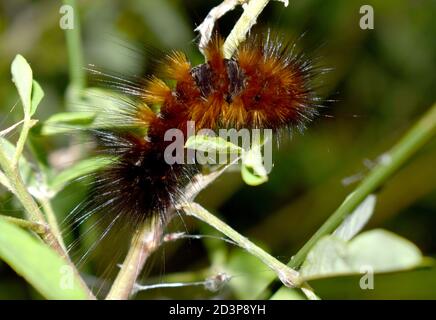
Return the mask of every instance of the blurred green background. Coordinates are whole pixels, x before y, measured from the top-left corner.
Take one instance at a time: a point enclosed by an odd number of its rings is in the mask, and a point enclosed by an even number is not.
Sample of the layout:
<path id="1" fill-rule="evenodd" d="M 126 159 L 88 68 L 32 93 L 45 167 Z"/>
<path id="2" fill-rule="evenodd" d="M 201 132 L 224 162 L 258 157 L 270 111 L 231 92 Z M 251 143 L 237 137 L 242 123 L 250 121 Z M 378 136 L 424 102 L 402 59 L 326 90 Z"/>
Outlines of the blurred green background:
<path id="1" fill-rule="evenodd" d="M 198 201 L 243 234 L 266 248 L 281 260 L 287 261 L 339 205 L 382 154 L 417 120 L 436 99 L 436 31 L 434 24 L 436 1 L 432 0 L 364 0 L 291 0 L 288 8 L 277 2 L 270 3 L 258 21 L 259 27 L 273 29 L 294 40 L 304 34 L 298 42 L 303 51 L 320 59 L 322 65 L 333 68 L 325 77 L 320 94 L 330 101 L 320 117 L 302 134 L 295 134 L 291 140 L 282 142 L 273 155 L 275 165 L 267 183 L 258 187 L 244 186 L 239 173 L 227 173 L 201 194 Z M 122 74 L 141 74 L 153 69 L 153 54 L 175 49 L 183 49 L 195 64 L 203 61 L 196 47 L 197 36 L 193 30 L 219 1 L 205 0 L 143 0 L 113 1 L 78 1 L 81 22 L 85 62 L 100 69 Z M 30 63 L 36 78 L 46 93 L 35 117 L 41 121 L 58 112 L 70 110 L 65 101 L 69 81 L 67 48 L 64 33 L 59 26 L 61 1 L 40 1 L 14 0 L 0 2 L 0 130 L 20 120 L 20 113 L 12 109 L 19 99 L 12 83 L 9 68 L 14 56 L 20 52 Z M 436 254 L 436 141 L 425 147 L 380 190 L 375 213 L 367 228 L 382 227 L 413 241 L 428 257 Z M 209 240 L 180 241 L 166 245 L 156 256 L 143 282 L 191 281 L 224 270 L 236 276 L 243 284 L 227 286 L 218 292 L 210 293 L 199 287 L 151 290 L 137 296 L 144 298 L 172 298 L 243 297 L 248 284 L 264 278 L 266 268 L 250 268 L 252 258 L 219 241 Z M 429 277 L 434 278 L 435 272 L 423 276 L 414 274 L 412 280 L 402 275 L 383 280 L 383 287 L 368 294 L 370 298 L 409 297 L 436 298 L 436 289 L 426 291 Z M 0 261 L 0 299 L 21 298 L 38 298 L 38 294 L 6 265 Z M 109 264 L 116 264 L 111 246 L 102 244 L 82 268 L 90 283 L 100 288 L 102 271 Z M 60 220 L 82 199 L 85 188 L 74 183 L 55 198 L 54 205 Z M 360 293 L 342 279 L 319 284 L 324 298 L 362 297 Z M 373 5 L 375 13 L 375 30 L 359 29 L 359 8 L 365 4 Z M 19 207 L 12 197 L 2 189 L 0 193 L 0 209 L 3 214 L 20 216 Z M 243 10 L 239 8 L 218 21 L 218 29 L 226 36 Z M 186 218 L 184 223 L 177 220 L 172 228 L 179 231 L 186 227 L 192 234 L 214 232 Z M 68 146 L 71 139 L 65 138 L 43 138 L 48 154 Z M 77 252 L 78 257 L 98 238 L 99 230 L 84 237 Z M 72 234 L 68 240 L 72 241 L 80 234 Z"/>

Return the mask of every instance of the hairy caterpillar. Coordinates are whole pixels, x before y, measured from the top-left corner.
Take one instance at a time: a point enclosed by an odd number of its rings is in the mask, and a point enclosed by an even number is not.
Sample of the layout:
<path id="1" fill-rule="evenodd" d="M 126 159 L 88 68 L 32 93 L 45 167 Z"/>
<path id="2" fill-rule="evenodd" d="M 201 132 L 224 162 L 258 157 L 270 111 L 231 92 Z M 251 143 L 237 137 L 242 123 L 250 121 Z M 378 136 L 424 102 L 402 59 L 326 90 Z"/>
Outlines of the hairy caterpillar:
<path id="1" fill-rule="evenodd" d="M 320 71 L 314 64 L 301 53 L 296 53 L 294 46 L 284 43 L 278 38 L 272 38 L 269 33 L 263 35 L 251 35 L 237 50 L 231 59 L 225 59 L 223 53 L 223 40 L 218 36 L 213 37 L 205 49 L 206 63 L 193 67 L 182 52 L 174 52 L 167 56 L 163 64 L 162 79 L 153 76 L 136 83 L 124 81 L 117 84 L 123 92 L 135 97 L 134 102 L 124 103 L 115 118 L 122 126 L 93 130 L 92 134 L 96 139 L 98 152 L 116 157 L 113 163 L 97 173 L 91 192 L 81 211 L 86 213 L 84 219 L 97 212 L 109 217 L 111 227 L 120 218 L 128 218 L 128 226 L 135 226 L 154 216 L 164 225 L 175 206 L 184 200 L 183 190 L 200 169 L 197 164 L 168 164 L 164 158 L 164 151 L 171 142 L 164 140 L 167 130 L 177 128 L 186 134 L 188 121 L 194 121 L 196 131 L 205 128 L 215 130 L 222 128 L 271 129 L 275 132 L 285 129 L 302 129 L 318 112 L 320 100 L 315 91 L 313 80 Z"/>

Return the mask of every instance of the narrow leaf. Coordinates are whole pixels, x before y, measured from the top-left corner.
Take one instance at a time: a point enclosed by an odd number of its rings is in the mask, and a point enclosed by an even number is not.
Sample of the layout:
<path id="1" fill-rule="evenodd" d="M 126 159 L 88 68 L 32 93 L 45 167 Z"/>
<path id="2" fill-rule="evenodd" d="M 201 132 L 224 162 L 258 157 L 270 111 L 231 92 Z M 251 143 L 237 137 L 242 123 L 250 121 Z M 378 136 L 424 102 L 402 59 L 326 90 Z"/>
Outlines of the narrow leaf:
<path id="1" fill-rule="evenodd" d="M 25 118 L 29 118 L 31 114 L 31 106 L 32 84 L 32 79 L 33 77 L 32 70 L 28 63 L 23 56 L 17 55 L 13 61 L 11 66 L 12 80 L 14 82 L 20 96 L 23 106 Z"/>
<path id="2" fill-rule="evenodd" d="M 232 143 L 227 141 L 220 137 L 213 137 L 205 135 L 196 135 L 188 138 L 185 144 L 185 148 L 193 149 L 199 151 L 213 153 L 213 152 L 220 153 L 240 153 L 242 150 L 242 148 Z"/>
<path id="3" fill-rule="evenodd" d="M 0 259 L 4 260 L 6 263 L 27 281 L 47 299 L 86 299 L 87 295 L 80 286 L 79 280 L 69 266 L 55 253 L 48 247 L 17 226 L 0 219 Z"/>
<path id="4" fill-rule="evenodd" d="M 99 156 L 91 158 L 80 161 L 67 169 L 59 173 L 50 183 L 49 188 L 54 192 L 58 192 L 69 182 L 79 177 L 82 177 L 88 174 L 96 171 L 106 166 L 115 160 L 114 158 L 108 157 Z"/>
<path id="5" fill-rule="evenodd" d="M 8 179 L 7 178 L 4 174 L 4 173 L 0 171 L 0 184 L 2 185 L 11 192 L 15 192 L 14 191 L 11 186 Z"/>
<path id="6" fill-rule="evenodd" d="M 33 81 L 32 92 L 31 103 L 30 116 L 31 116 L 35 113 L 38 106 L 44 96 L 44 93 L 40 85 L 34 79 Z"/>
<path id="7" fill-rule="evenodd" d="M 41 135 L 52 135 L 71 131 L 80 128 L 87 127 L 92 124 L 95 118 L 95 113 L 87 112 L 66 112 L 64 113 L 58 113 L 52 116 L 46 120 L 43 124 L 41 131 Z"/>
<path id="8" fill-rule="evenodd" d="M 24 121 L 25 120 L 22 120 L 18 122 L 8 128 L 1 131 L 0 132 L 0 137 L 4 137 L 14 130 L 16 128 L 21 125 Z"/>

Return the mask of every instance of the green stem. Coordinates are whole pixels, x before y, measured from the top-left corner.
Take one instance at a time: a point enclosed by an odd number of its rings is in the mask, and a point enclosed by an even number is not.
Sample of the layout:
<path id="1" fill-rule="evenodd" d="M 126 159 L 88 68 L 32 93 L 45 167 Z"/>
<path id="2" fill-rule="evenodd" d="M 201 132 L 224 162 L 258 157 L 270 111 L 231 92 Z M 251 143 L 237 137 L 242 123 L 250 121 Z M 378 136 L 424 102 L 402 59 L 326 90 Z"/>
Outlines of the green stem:
<path id="1" fill-rule="evenodd" d="M 235 230 L 226 224 L 197 203 L 190 203 L 183 206 L 185 213 L 205 222 L 222 233 L 235 242 L 242 248 L 251 254 L 257 257 L 276 273 L 280 280 L 288 287 L 301 287 L 303 283 L 299 273 L 278 260 L 249 240 L 240 234 Z"/>
<path id="2" fill-rule="evenodd" d="M 51 204 L 50 200 L 44 197 L 38 199 L 44 210 L 45 215 L 48 223 L 52 232 L 65 252 L 67 252 L 66 246 L 65 246 L 59 226 L 56 216 L 56 215 Z"/>
<path id="3" fill-rule="evenodd" d="M 109 300 L 115 300 L 128 299 L 133 292 L 137 277 L 143 268 L 148 258 L 162 243 L 162 235 L 165 227 L 160 222 L 150 221 L 138 228 L 133 238 L 126 257 L 106 299 Z M 193 200 L 201 190 L 205 188 L 210 184 L 228 168 L 232 164 L 229 164 L 216 171 L 206 175 L 199 174 L 193 178 L 191 182 L 186 188 L 184 194 L 187 199 Z M 169 223 L 173 216 L 173 208 L 167 212 L 168 219 L 165 223 Z"/>
<path id="4" fill-rule="evenodd" d="M 47 225 L 44 215 L 33 198 L 28 191 L 19 173 L 18 168 L 12 164 L 2 149 L 0 149 L 0 167 L 4 170 L 4 175 L 7 179 L 10 187 L 17 198 L 25 209 L 25 212 L 29 219 L 29 223 L 35 223 L 46 227 L 46 231 L 41 236 L 44 242 L 50 246 L 54 250 L 71 266 L 81 281 L 81 285 L 86 292 L 87 292 L 90 299 L 94 299 L 95 297 L 83 281 L 74 265 L 71 262 L 64 249 L 60 244 L 57 238 Z"/>
<path id="5" fill-rule="evenodd" d="M 71 6 L 73 10 L 74 20 L 74 27 L 71 29 L 66 29 L 65 31 L 68 54 L 69 62 L 69 69 L 71 85 L 72 85 L 74 89 L 74 93 L 79 92 L 84 89 L 86 85 L 83 58 L 83 53 L 81 39 L 81 30 L 80 23 L 79 14 L 75 0 L 63 0 L 63 4 Z"/>
<path id="6" fill-rule="evenodd" d="M 320 238 L 333 232 L 352 211 L 370 194 L 374 192 L 426 143 L 436 134 L 436 103 L 430 109 L 403 137 L 391 150 L 381 156 L 378 164 L 371 172 L 349 196 L 345 200 L 340 206 L 306 243 L 290 261 L 287 265 L 293 268 L 297 268 L 301 266 L 309 252 Z"/>
<path id="7" fill-rule="evenodd" d="M 15 170 L 17 168 L 19 164 L 19 160 L 23 152 L 25 143 L 26 143 L 28 137 L 29 131 L 35 124 L 37 122 L 36 120 L 32 120 L 29 116 L 26 115 L 23 121 L 23 126 L 19 137 L 17 142 L 15 152 L 12 161 L 12 166 Z"/>
<path id="8" fill-rule="evenodd" d="M 17 197 L 20 201 L 25 209 L 26 213 L 31 221 L 37 222 L 42 224 L 46 224 L 44 216 L 38 207 L 36 203 L 27 190 L 18 172 L 18 168 L 12 164 L 4 152 L 0 148 L 0 165 L 4 171 L 4 173 L 8 180 L 10 188 L 13 190 Z"/>
<path id="9" fill-rule="evenodd" d="M 6 221 L 14 224 L 20 227 L 28 229 L 40 235 L 44 235 L 47 231 L 47 226 L 44 225 L 38 222 L 34 222 L 18 218 L 7 216 L 0 215 L 0 219 L 2 219 Z"/>

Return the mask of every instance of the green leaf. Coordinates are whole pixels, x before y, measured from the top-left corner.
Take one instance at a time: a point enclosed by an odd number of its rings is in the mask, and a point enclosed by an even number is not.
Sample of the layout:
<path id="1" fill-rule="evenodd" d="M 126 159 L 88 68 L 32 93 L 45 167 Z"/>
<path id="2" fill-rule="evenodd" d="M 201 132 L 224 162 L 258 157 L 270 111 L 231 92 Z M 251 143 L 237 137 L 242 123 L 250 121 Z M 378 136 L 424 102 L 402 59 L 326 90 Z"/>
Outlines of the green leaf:
<path id="1" fill-rule="evenodd" d="M 23 230 L 3 220 L 0 220 L 0 258 L 3 260 L 13 269 L 27 281 L 47 299 L 87 299 L 87 293 L 83 291 L 79 281 L 74 273 L 61 257 L 60 257 L 44 244 L 39 241 Z"/>
<path id="2" fill-rule="evenodd" d="M 229 259 L 226 265 L 226 271 L 229 275 L 234 276 L 229 283 L 229 285 L 232 289 L 233 293 L 237 299 L 256 299 L 263 293 L 268 293 L 267 285 L 277 277 L 274 272 L 265 267 L 265 264 L 256 257 L 246 252 L 239 250 L 233 250 L 229 256 Z"/>
<path id="3" fill-rule="evenodd" d="M 84 125 L 88 124 L 92 122 L 95 116 L 95 113 L 85 112 L 66 112 L 62 113 L 58 113 L 52 116 L 44 122 L 47 123 L 62 123 L 78 125 Z"/>
<path id="4" fill-rule="evenodd" d="M 359 272 L 359 271 L 354 270 L 353 266 L 348 266 L 347 255 L 347 245 L 345 241 L 331 236 L 327 236 L 320 239 L 308 255 L 300 270 L 302 275 L 307 279 L 318 278 L 318 277 L 329 276 Z"/>
<path id="5" fill-rule="evenodd" d="M 108 165 L 114 161 L 114 158 L 112 157 L 97 156 L 92 158 L 86 159 L 78 162 L 67 169 L 66 169 L 53 178 L 49 185 L 50 190 L 56 193 L 60 191 L 67 183 L 75 179 L 96 171 Z"/>
<path id="6" fill-rule="evenodd" d="M 389 272 L 407 269 L 415 267 L 422 263 L 423 257 L 418 247 L 408 240 L 393 233 L 382 229 L 377 229 L 363 233 L 352 240 L 349 244 L 349 254 L 355 266 L 369 265 L 373 267 L 375 272 Z"/>
<path id="7" fill-rule="evenodd" d="M 96 116 L 96 113 L 86 112 L 65 112 L 63 113 L 58 113 L 52 116 L 46 120 L 43 124 L 41 131 L 41 135 L 52 135 L 71 131 L 76 130 L 81 127 L 89 127 L 90 124 L 92 124 Z"/>
<path id="8" fill-rule="evenodd" d="M 389 273 L 374 274 L 373 282 L 373 288 L 365 290 L 361 283 L 366 283 L 365 274 L 351 275 L 329 278 L 317 279 L 309 282 L 314 291 L 324 299 L 332 299 L 336 300 L 349 299 L 379 300 L 390 299 L 396 300 L 425 299 L 436 299 L 436 267 L 428 267 Z"/>
<path id="9" fill-rule="evenodd" d="M 423 259 L 421 252 L 414 244 L 403 238 L 393 233 L 379 229 L 364 232 L 348 242 L 333 236 L 327 236 L 321 239 L 309 253 L 301 269 L 301 274 L 308 280 L 313 279 L 348 274 L 360 273 L 363 268 L 370 268 L 374 272 L 390 272 L 413 268 L 418 266 L 422 263 Z"/>
<path id="10" fill-rule="evenodd" d="M 286 287 L 281 287 L 271 298 L 271 300 L 306 300 L 302 292 L 297 289 L 294 289 Z"/>
<path id="11" fill-rule="evenodd" d="M 24 113 L 25 117 L 29 118 L 31 114 L 31 107 L 32 85 L 33 84 L 32 79 L 33 77 L 32 70 L 25 58 L 18 54 L 13 61 L 11 66 L 12 80 L 14 82 L 20 96 L 23 105 Z"/>
<path id="12" fill-rule="evenodd" d="M 213 137 L 205 135 L 196 135 L 189 137 L 185 144 L 185 148 L 187 148 L 210 153 L 239 153 L 244 149 L 232 143 L 227 141 L 220 137 Z"/>
<path id="13" fill-rule="evenodd" d="M 268 177 L 267 172 L 263 164 L 263 159 L 261 149 L 261 145 L 253 145 L 251 149 L 247 151 L 243 151 L 242 156 L 242 163 L 241 174 L 244 181 L 247 185 L 255 186 L 259 185 L 268 181 Z"/>
<path id="14" fill-rule="evenodd" d="M 254 171 L 252 167 L 247 166 L 243 165 L 241 169 L 242 180 L 243 179 L 245 183 L 251 186 L 257 186 L 264 183 L 269 180 L 267 175 L 259 174 L 260 173 Z"/>
<path id="15" fill-rule="evenodd" d="M 369 195 L 342 223 L 334 232 L 333 235 L 338 238 L 346 241 L 350 240 L 358 233 L 359 233 L 366 224 L 372 215 L 373 214 L 376 202 L 376 195 Z"/>
<path id="16" fill-rule="evenodd" d="M 38 106 L 44 96 L 44 93 L 40 85 L 34 79 L 33 81 L 32 92 L 31 103 L 30 116 L 31 116 L 35 113 Z"/>

